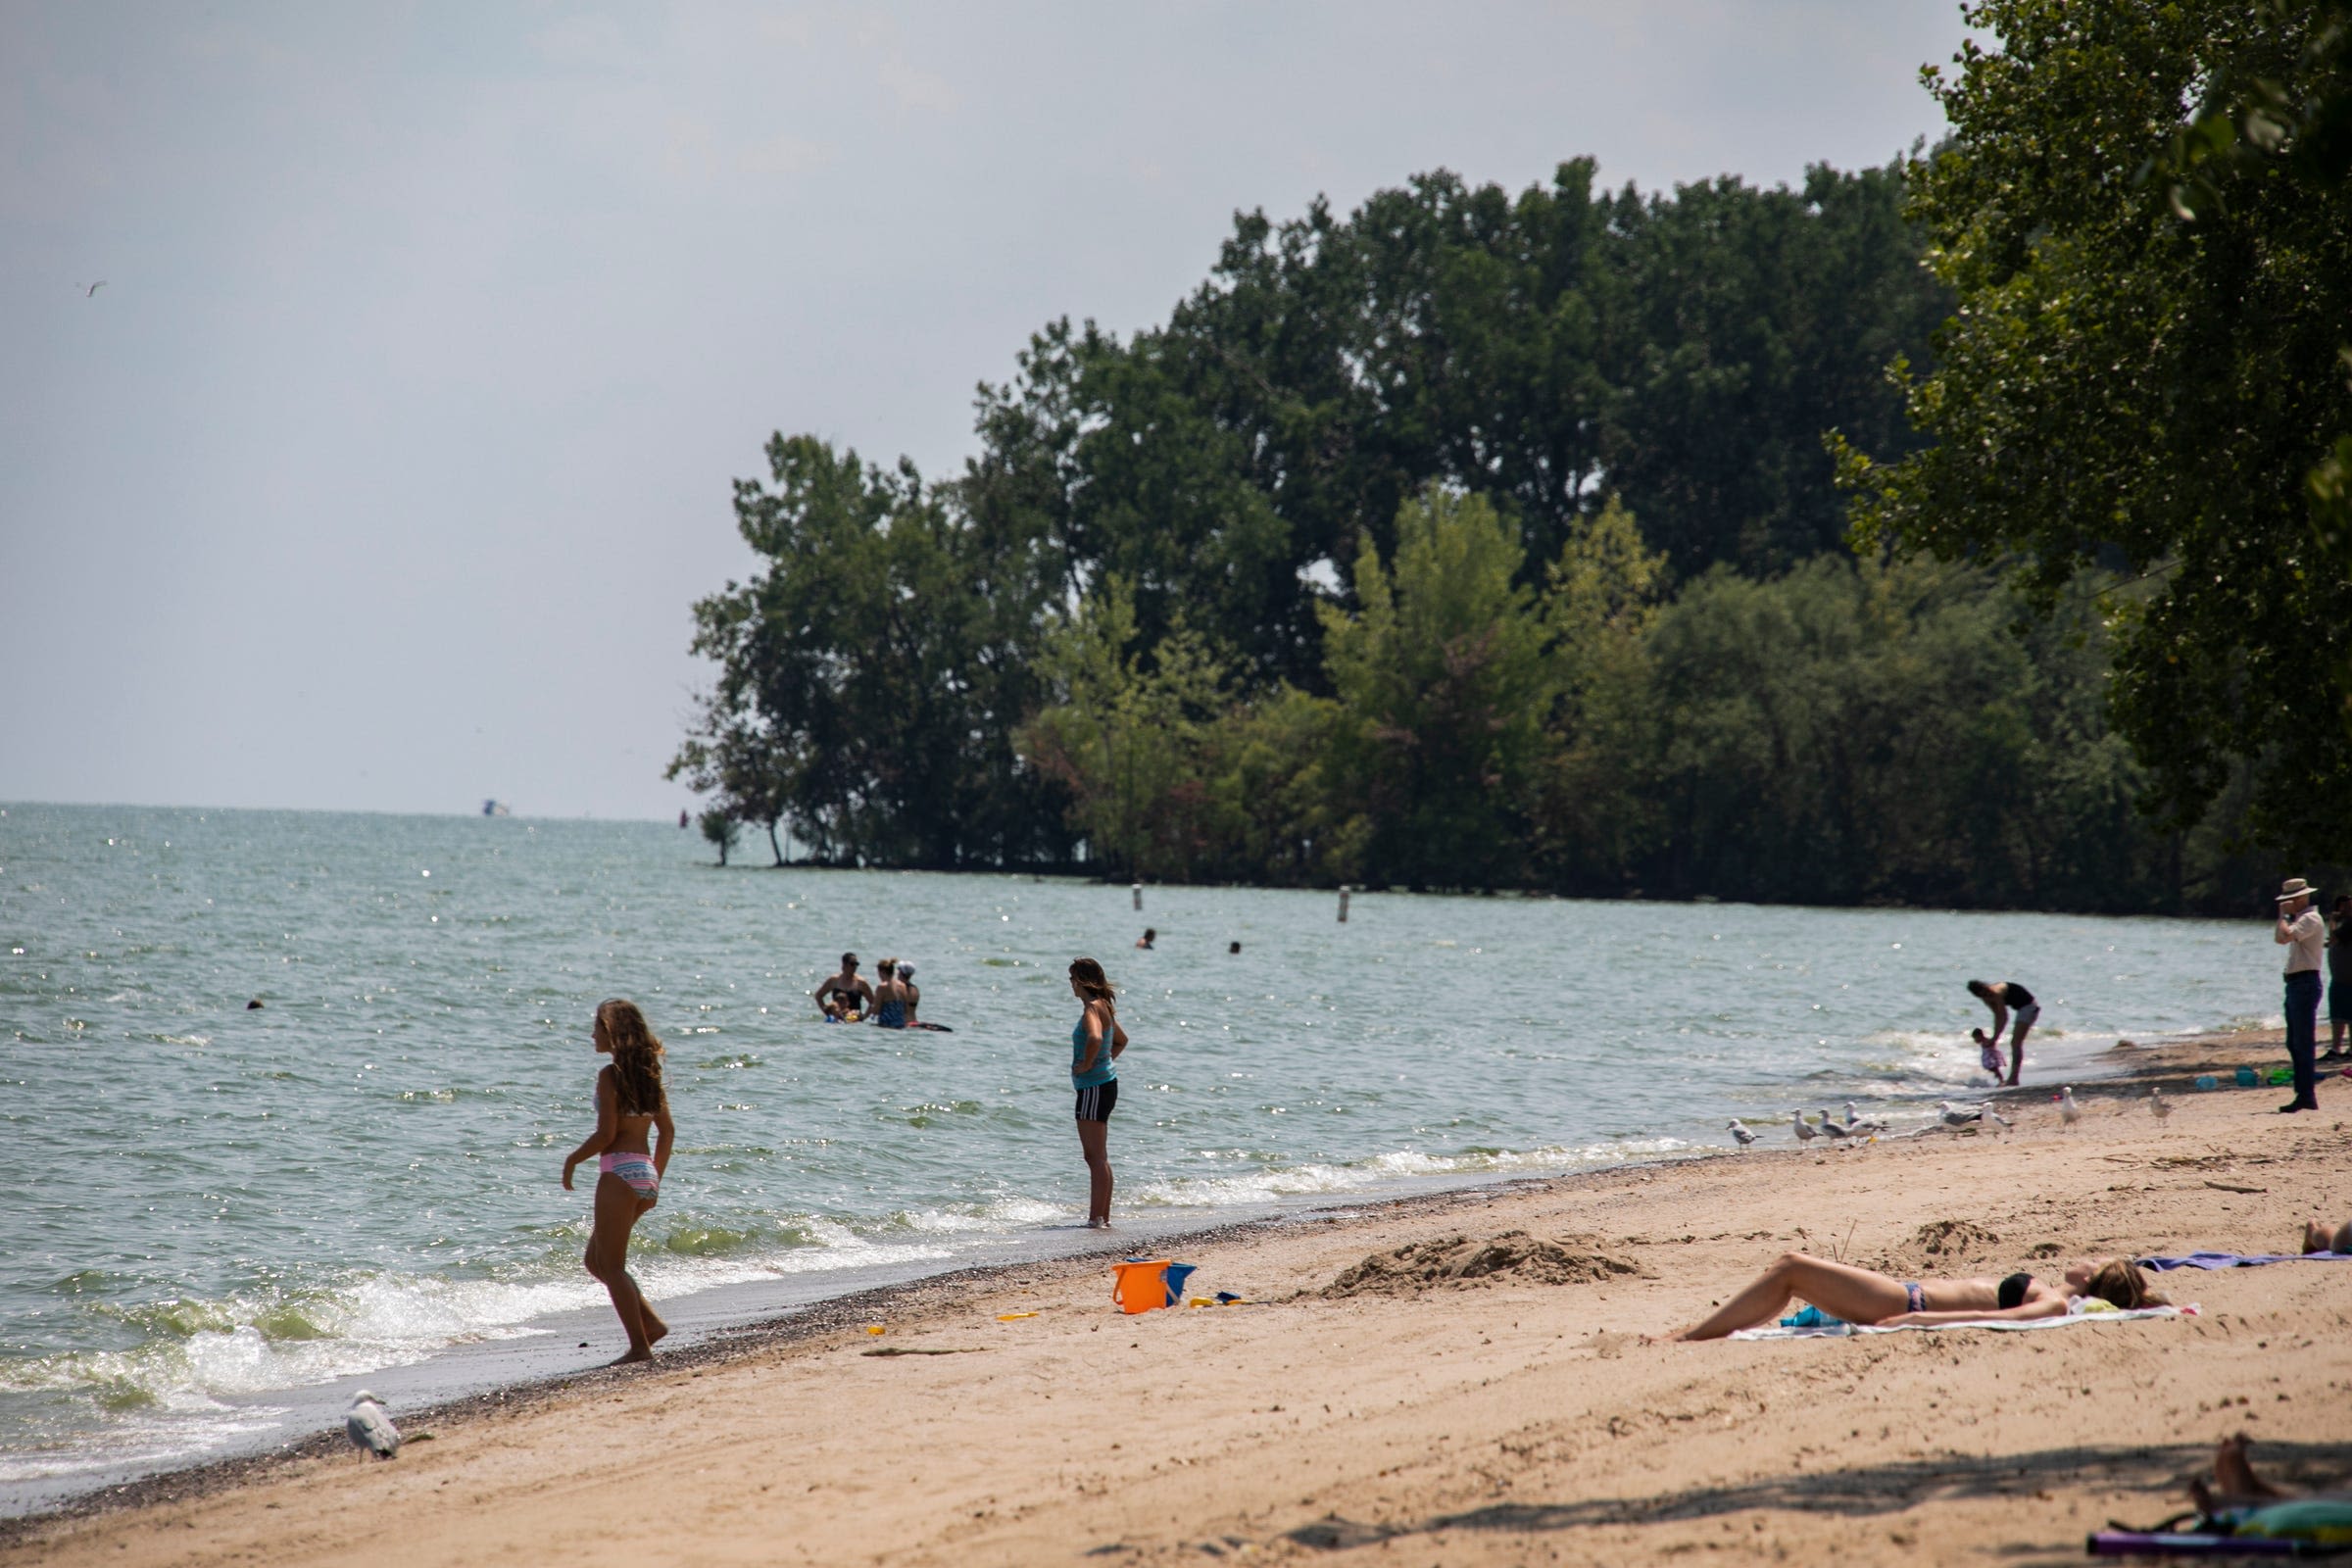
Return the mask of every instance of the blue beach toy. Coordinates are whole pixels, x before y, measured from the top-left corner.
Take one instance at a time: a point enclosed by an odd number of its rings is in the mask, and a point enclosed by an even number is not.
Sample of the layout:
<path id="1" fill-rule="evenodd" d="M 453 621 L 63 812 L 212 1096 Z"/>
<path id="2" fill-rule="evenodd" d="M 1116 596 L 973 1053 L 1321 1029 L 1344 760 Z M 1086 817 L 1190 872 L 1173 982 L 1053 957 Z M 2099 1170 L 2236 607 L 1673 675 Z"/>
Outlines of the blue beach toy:
<path id="1" fill-rule="evenodd" d="M 2195 1079 L 2195 1086 L 2199 1091 L 2212 1090 L 2218 1088 L 2218 1081 L 2215 1075 L 2209 1074 L 2202 1074 Z"/>
<path id="2" fill-rule="evenodd" d="M 2259 1080 L 2256 1070 L 2250 1065 L 2241 1064 L 2236 1067 L 2234 1073 L 2234 1081 L 2238 1087 L 2258 1087 Z"/>
<path id="3" fill-rule="evenodd" d="M 1186 1282 L 1198 1266 L 1170 1262 L 1163 1271 L 1168 1306 L 1174 1307 L 1182 1304 Z"/>

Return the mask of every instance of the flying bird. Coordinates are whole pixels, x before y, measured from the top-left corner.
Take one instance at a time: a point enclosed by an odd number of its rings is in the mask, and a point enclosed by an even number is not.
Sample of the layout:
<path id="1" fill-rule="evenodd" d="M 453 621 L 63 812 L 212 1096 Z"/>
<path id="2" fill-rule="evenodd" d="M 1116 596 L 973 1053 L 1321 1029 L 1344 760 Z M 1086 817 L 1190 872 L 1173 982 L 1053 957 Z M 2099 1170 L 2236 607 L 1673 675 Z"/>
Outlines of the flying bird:
<path id="1" fill-rule="evenodd" d="M 1755 1134 L 1738 1118 L 1730 1118 L 1728 1126 L 1738 1144 L 1743 1149 L 1755 1143 Z"/>
<path id="2" fill-rule="evenodd" d="M 1794 1134 L 1801 1143 L 1809 1144 L 1818 1134 L 1806 1118 L 1807 1113 L 1801 1109 L 1794 1113 L 1793 1130 Z"/>
<path id="3" fill-rule="evenodd" d="M 351 1443 L 364 1452 L 370 1452 L 380 1459 L 389 1459 L 395 1456 L 402 1443 L 401 1435 L 373 1393 L 364 1390 L 355 1395 L 347 1411 L 346 1430 Z"/>
<path id="4" fill-rule="evenodd" d="M 2082 1118 L 2082 1112 L 2073 1096 L 2071 1086 L 2064 1086 L 2059 1093 L 2060 1111 L 2063 1123 L 2071 1128 Z"/>
<path id="5" fill-rule="evenodd" d="M 2149 1107 L 2159 1120 L 2169 1117 L 2172 1111 L 2172 1104 L 2164 1100 L 2158 1087 L 2152 1085 L 2149 1091 Z"/>
<path id="6" fill-rule="evenodd" d="M 95 292 L 106 285 L 107 279 L 100 279 L 86 285 L 77 283 L 75 286 L 84 288 L 85 298 L 94 297 Z"/>

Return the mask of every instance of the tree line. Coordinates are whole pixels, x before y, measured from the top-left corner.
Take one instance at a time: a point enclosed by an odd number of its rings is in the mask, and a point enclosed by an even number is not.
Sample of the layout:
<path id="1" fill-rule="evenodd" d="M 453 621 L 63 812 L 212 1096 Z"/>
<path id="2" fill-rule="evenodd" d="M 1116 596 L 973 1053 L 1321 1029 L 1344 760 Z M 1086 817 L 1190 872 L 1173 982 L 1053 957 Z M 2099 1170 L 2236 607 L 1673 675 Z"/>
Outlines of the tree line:
<path id="1" fill-rule="evenodd" d="M 2016 78 L 2227 48 L 2235 7 L 2210 5 L 2206 34 L 2114 8 L 2010 0 L 1976 14 L 2025 50 L 1964 58 L 1947 146 L 1856 174 L 1816 168 L 1797 190 L 1720 180 L 1658 194 L 1597 191 L 1589 161 L 1516 195 L 1437 172 L 1375 195 L 1350 215 L 1240 216 L 1206 280 L 1159 325 L 1125 338 L 1054 321 L 977 401 L 978 455 L 944 481 L 800 434 L 769 441 L 765 478 L 737 481 L 735 517 L 761 569 L 697 604 L 694 648 L 717 668 L 670 772 L 709 795 L 714 838 L 746 823 L 831 864 L 1083 869 L 1117 877 L 2123 909 L 2231 907 L 2282 850 L 2341 856 L 2340 830 L 2280 809 L 2322 746 L 2168 734 L 2148 632 L 2181 613 L 2183 549 L 2158 472 L 2133 479 L 2154 525 L 2094 518 L 2087 489 L 2127 462 L 2120 414 L 2051 414 L 2054 449 L 2029 460 L 2020 427 L 1987 459 L 1961 405 L 1994 406 L 2061 349 L 2113 355 L 2121 339 L 2026 347 L 1987 326 L 2042 240 L 2021 233 L 2004 270 L 1954 257 L 1984 230 L 2003 160 L 2063 143 L 2067 82 Z M 2290 524 L 2251 514 L 2304 483 L 2342 402 L 2323 397 L 2230 459 L 2271 487 L 2230 515 L 2276 541 Z M 2092 13 L 2131 46 L 2086 66 L 2037 33 Z M 2158 145 L 2142 157 L 2156 187 L 2257 177 Z M 2327 225 L 2282 198 L 2275 223 L 2317 251 Z M 2180 310 L 2214 310 L 2227 272 Z M 2175 510 L 2216 505 L 2217 479 Z M 2244 634 L 2223 655 L 2259 666 Z"/>

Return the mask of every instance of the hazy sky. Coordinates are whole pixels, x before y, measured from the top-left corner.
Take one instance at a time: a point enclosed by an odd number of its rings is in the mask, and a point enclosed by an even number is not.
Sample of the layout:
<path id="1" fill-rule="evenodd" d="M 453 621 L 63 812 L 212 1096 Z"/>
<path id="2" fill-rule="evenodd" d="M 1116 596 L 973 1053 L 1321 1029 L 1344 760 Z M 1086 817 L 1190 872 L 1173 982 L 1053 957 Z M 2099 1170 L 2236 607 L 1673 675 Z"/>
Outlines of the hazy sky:
<path id="1" fill-rule="evenodd" d="M 728 500 L 771 430 L 808 430 L 944 477 L 969 453 L 972 386 L 1006 376 L 1029 332 L 1061 314 L 1127 330 L 1154 322 L 1203 276 L 1237 208 L 1293 216 L 1320 191 L 1341 211 L 1421 170 L 1524 187 L 1572 155 L 1596 156 L 1604 184 L 1662 188 L 1731 171 L 1760 184 L 1796 181 L 1807 164 L 1876 165 L 1942 124 L 1916 68 L 1949 59 L 1963 33 L 1953 0 L 1613 0 L 1553 4 L 784 5 L 0 4 L 0 799 L 462 811 L 494 795 L 527 815 L 666 816 L 688 798 L 660 776 L 704 667 L 686 655 L 691 601 L 751 568 Z"/>

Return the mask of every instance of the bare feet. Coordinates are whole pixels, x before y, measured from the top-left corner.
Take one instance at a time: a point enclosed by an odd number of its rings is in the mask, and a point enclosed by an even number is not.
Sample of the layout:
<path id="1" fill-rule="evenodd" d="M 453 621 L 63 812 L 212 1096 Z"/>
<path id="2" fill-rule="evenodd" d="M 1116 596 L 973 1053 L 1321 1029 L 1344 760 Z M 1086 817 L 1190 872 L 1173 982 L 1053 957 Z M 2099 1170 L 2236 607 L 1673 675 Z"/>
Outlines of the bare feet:
<path id="1" fill-rule="evenodd" d="M 640 1301 L 640 1319 L 645 1329 L 649 1348 L 666 1337 L 670 1331 L 669 1326 L 654 1312 L 649 1303 Z"/>
<path id="2" fill-rule="evenodd" d="M 2200 1510 L 2209 1514 L 2231 1507 L 2265 1503 L 2294 1494 L 2261 1478 L 2252 1468 L 2247 1456 L 2251 1439 L 2241 1433 L 2218 1445 L 2214 1463 L 2215 1483 L 2209 1487 L 2201 1477 L 2192 1480 L 2189 1494 Z"/>
<path id="3" fill-rule="evenodd" d="M 2319 1218 L 2306 1221 L 2301 1250 L 2306 1254 L 2330 1250 L 2332 1235 Z"/>
<path id="4" fill-rule="evenodd" d="M 649 1362 L 654 1359 L 654 1352 L 649 1346 L 644 1348 L 633 1348 L 609 1365 L 619 1365 Z"/>

